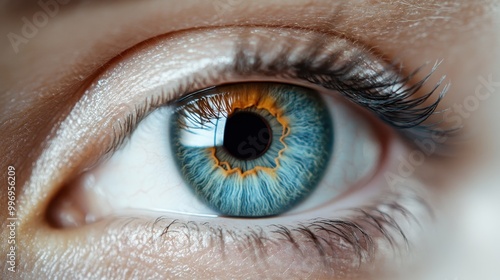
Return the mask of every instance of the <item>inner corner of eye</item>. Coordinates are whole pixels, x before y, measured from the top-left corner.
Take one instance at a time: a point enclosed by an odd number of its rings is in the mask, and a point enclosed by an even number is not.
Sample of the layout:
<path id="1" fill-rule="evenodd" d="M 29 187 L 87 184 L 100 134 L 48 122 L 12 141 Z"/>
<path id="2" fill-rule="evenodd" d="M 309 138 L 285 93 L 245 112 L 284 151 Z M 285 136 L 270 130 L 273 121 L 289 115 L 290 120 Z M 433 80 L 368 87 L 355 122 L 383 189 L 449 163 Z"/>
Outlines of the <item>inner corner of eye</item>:
<path id="1" fill-rule="evenodd" d="M 49 213 L 55 225 L 63 227 L 84 224 L 127 210 L 146 210 L 176 215 L 224 216 L 257 218 L 296 212 L 316 207 L 334 199 L 372 172 L 380 156 L 380 146 L 374 133 L 366 123 L 348 108 L 315 90 L 293 85 L 277 83 L 241 83 L 221 86 L 191 94 L 172 108 L 153 112 L 138 126 L 127 143 L 127 147 L 114 154 L 111 158 L 83 175 L 57 196 Z"/>

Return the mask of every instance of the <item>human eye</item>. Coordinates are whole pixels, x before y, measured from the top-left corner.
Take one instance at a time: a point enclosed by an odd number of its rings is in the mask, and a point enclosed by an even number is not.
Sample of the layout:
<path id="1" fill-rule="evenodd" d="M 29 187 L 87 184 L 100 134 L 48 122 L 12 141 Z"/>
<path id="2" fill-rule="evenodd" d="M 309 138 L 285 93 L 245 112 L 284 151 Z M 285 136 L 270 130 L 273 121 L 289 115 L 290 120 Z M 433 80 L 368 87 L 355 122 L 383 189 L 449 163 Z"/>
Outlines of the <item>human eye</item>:
<path id="1" fill-rule="evenodd" d="M 202 258 L 252 259 L 254 267 L 266 276 L 265 265 L 294 264 L 306 272 L 308 267 L 323 277 L 331 276 L 334 272 L 353 273 L 365 265 L 400 253 L 397 248 L 412 244 L 417 227 L 426 224 L 432 215 L 426 202 L 427 183 L 386 177 L 399 171 L 397 155 L 416 160 L 425 153 L 415 140 L 447 135 L 445 129 L 429 121 L 447 88 L 439 81 L 430 86 L 426 83 L 430 73 L 417 80 L 418 71 L 404 72 L 402 68 L 390 63 L 366 47 L 337 35 L 291 28 L 253 27 L 221 27 L 208 30 L 191 30 L 144 42 L 116 58 L 82 90 L 82 96 L 62 123 L 38 166 L 63 150 L 73 172 L 60 182 L 59 194 L 54 197 L 47 214 L 53 225 L 63 231 L 74 226 L 89 230 L 101 229 L 110 238 L 127 239 L 125 248 L 138 241 L 164 248 L 166 242 L 185 253 L 191 250 L 211 252 Z M 241 123 L 256 126 L 250 130 L 241 129 Z M 383 256 L 392 247 L 396 249 L 391 256 Z M 120 231 L 108 224 L 119 224 Z M 183 258 L 171 251 L 173 257 Z M 245 193 L 239 189 L 251 189 Z"/>
<path id="2" fill-rule="evenodd" d="M 500 71 L 498 65 L 498 1 L 316 1 L 215 0 L 83 1 L 41 0 L 37 1 L 4 1 L 0 4 L 2 39 L 0 46 L 0 148 L 3 182 L 9 186 L 0 191 L 2 205 L 2 253 L 6 258 L 0 278 L 11 279 L 447 279 L 497 279 L 498 242 L 499 128 L 498 116 Z M 197 196 L 176 165 L 166 171 L 164 164 L 178 161 L 154 147 L 147 154 L 131 155 L 140 146 L 162 145 L 161 149 L 171 151 L 171 130 L 154 129 L 162 118 L 171 125 L 182 106 L 182 99 L 194 101 L 232 88 L 232 95 L 238 94 L 236 89 L 261 85 L 295 88 L 294 92 L 314 92 L 328 109 L 333 129 L 333 144 L 328 165 L 318 185 L 289 209 L 271 216 L 243 217 L 226 214 Z M 361 56 L 358 74 L 387 73 L 409 89 L 422 85 L 414 94 L 370 98 L 369 103 L 359 92 L 367 92 L 366 84 L 331 78 L 340 77 L 317 67 L 326 59 L 323 46 L 336 38 L 345 39 L 344 56 L 355 49 Z M 126 171 L 120 188 L 101 179 L 118 181 L 117 170 L 108 169 L 113 161 Z M 363 141 L 374 145 L 372 158 L 356 147 Z M 433 113 L 425 119 L 447 84 L 452 85 Z M 97 175 L 91 188 L 80 188 L 79 181 Z M 427 100 L 417 99 L 431 92 L 445 74 L 446 78 Z M 330 174 L 343 183 L 325 184 Z M 92 196 L 99 187 L 94 183 L 99 181 L 105 192 Z M 340 66 L 344 60 L 335 60 L 327 66 Z M 373 92 L 383 93 L 390 81 Z M 337 147 L 346 142 L 353 152 Z M 150 128 L 161 135 L 152 140 Z M 288 31 L 296 33 L 288 37 L 278 35 Z M 349 162 L 365 165 L 362 171 Z M 191 40 L 178 41 L 182 34 Z M 346 89 L 358 85 L 349 95 Z M 440 65 L 432 72 L 435 60 Z M 260 40 L 246 39 L 263 35 Z M 109 198 L 111 205 L 99 198 Z"/>

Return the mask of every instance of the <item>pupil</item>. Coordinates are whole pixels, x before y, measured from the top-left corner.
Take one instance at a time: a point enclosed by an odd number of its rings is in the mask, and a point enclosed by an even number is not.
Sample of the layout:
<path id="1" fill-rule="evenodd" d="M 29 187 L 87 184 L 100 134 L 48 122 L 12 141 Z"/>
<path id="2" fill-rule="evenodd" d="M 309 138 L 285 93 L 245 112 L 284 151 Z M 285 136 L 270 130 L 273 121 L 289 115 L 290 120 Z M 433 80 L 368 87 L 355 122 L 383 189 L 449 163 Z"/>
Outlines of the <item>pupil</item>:
<path id="1" fill-rule="evenodd" d="M 226 122 L 224 133 L 224 137 L 223 146 L 229 154 L 238 159 L 243 160 L 250 160 L 255 159 L 263 155 L 268 149 L 271 143 L 271 139 L 272 131 L 268 123 L 264 118 L 257 114 L 252 112 L 238 111 L 229 116 Z"/>

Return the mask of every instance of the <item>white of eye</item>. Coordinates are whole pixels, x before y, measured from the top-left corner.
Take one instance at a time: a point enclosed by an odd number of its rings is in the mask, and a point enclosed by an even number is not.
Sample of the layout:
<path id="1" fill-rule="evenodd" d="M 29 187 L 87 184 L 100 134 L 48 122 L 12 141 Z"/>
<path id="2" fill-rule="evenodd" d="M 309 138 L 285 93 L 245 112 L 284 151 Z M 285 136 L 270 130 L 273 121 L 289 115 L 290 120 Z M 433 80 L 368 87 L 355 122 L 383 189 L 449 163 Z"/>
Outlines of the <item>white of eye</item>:
<path id="1" fill-rule="evenodd" d="M 76 184 L 78 196 L 86 211 L 86 222 L 91 222 L 110 214 L 123 214 L 135 211 L 145 211 L 170 215 L 183 214 L 210 217 L 217 217 L 217 213 L 196 197 L 194 193 L 182 178 L 171 150 L 169 133 L 170 129 L 170 121 L 173 111 L 170 107 L 163 107 L 156 110 L 143 120 L 122 148 L 114 153 L 109 159 L 82 176 Z M 330 95 L 322 94 L 333 119 L 334 133 L 334 145 L 331 158 L 324 176 L 315 190 L 301 203 L 282 216 L 290 216 L 316 209 L 328 203 L 332 204 L 342 198 L 343 194 L 366 183 L 376 170 L 381 158 L 382 148 L 379 137 L 366 116 Z M 212 131 L 208 130 L 207 141 L 213 141 L 213 134 L 220 130 L 214 128 Z"/>

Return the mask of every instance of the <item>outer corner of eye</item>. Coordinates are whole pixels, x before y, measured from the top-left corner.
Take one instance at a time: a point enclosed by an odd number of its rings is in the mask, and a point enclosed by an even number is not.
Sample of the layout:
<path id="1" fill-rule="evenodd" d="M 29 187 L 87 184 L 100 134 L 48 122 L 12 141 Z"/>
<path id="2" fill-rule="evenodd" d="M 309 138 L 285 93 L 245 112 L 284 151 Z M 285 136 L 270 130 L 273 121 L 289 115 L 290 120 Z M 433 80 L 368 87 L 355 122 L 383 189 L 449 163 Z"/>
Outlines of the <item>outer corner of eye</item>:
<path id="1" fill-rule="evenodd" d="M 132 211 L 147 211 L 164 215 L 194 215 L 212 217 L 265 217 L 303 213 L 336 203 L 353 192 L 361 192 L 382 166 L 387 139 L 377 128 L 384 127 L 367 114 L 331 94 L 300 86 L 278 83 L 238 83 L 221 86 L 198 92 L 169 105 L 155 110 L 140 123 L 127 142 L 108 159 L 92 169 L 82 174 L 53 200 L 49 209 L 49 216 L 54 225 L 61 227 L 79 226 L 104 218 L 109 215 L 128 213 Z"/>

